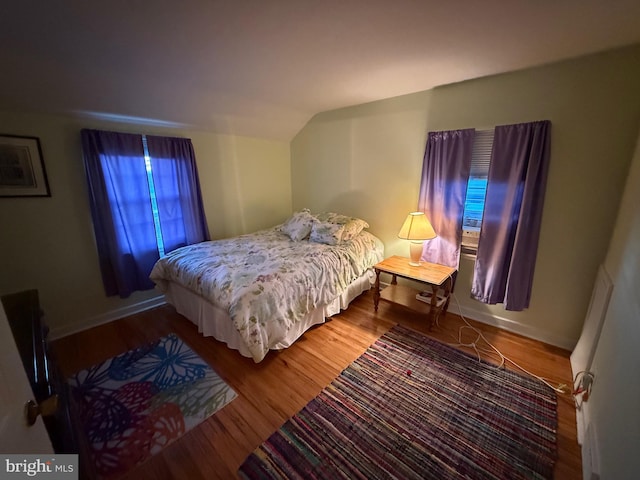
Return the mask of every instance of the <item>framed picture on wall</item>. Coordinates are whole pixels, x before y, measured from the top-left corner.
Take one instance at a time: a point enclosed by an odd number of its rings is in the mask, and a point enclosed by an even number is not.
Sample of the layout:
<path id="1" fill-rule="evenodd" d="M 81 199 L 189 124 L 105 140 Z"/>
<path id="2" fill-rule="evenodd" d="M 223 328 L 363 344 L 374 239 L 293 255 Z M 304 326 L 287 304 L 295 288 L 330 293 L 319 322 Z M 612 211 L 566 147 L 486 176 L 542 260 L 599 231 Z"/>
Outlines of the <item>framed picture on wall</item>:
<path id="1" fill-rule="evenodd" d="M 0 197 L 27 197 L 50 196 L 50 192 L 39 140 L 37 137 L 17 136 L 0 134 Z"/>

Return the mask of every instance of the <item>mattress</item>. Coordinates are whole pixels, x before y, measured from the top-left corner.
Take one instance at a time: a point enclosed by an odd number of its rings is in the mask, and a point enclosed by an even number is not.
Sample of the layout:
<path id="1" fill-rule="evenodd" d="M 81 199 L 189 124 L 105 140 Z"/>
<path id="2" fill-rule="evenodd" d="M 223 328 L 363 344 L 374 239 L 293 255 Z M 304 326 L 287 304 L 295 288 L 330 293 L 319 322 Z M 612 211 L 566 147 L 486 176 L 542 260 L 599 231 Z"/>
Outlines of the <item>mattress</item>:
<path id="1" fill-rule="evenodd" d="M 171 282 L 164 293 L 167 302 L 174 306 L 177 312 L 184 316 L 197 326 L 199 332 L 204 336 L 209 336 L 227 344 L 230 349 L 237 350 L 243 357 L 254 358 L 243 339 L 239 334 L 227 312 L 223 309 L 213 304 L 177 283 Z M 365 274 L 351 283 L 343 293 L 327 304 L 318 307 L 309 312 L 298 322 L 277 342 L 270 345 L 270 350 L 281 350 L 289 347 L 310 328 L 316 325 L 324 323 L 326 319 L 335 315 L 346 309 L 357 296 L 370 289 L 375 280 L 374 270 L 368 270 Z M 263 359 L 253 358 L 257 362 Z"/>
<path id="2" fill-rule="evenodd" d="M 310 326 L 323 322 L 325 317 L 336 313 L 370 285 L 373 266 L 382 259 L 383 246 L 381 240 L 364 230 L 348 241 L 337 244 L 326 244 L 309 240 L 295 241 L 276 227 L 233 238 L 200 243 L 178 249 L 161 258 L 153 268 L 150 277 L 178 311 L 198 325 L 204 335 L 212 335 L 245 355 L 249 354 L 257 362 L 261 361 L 270 349 L 286 348 Z"/>

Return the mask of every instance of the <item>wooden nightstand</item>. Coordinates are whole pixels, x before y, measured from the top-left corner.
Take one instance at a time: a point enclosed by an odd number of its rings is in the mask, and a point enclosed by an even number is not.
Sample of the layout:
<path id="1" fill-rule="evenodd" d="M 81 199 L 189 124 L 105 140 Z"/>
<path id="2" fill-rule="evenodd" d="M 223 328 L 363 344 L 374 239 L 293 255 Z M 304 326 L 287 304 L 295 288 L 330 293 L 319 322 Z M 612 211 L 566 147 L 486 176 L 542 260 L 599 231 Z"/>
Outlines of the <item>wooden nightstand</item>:
<path id="1" fill-rule="evenodd" d="M 393 303 L 402 305 L 418 312 L 427 314 L 429 319 L 429 330 L 441 314 L 447 311 L 449 304 L 452 286 L 452 277 L 456 269 L 442 265 L 422 261 L 420 266 L 411 266 L 407 257 L 393 256 L 375 265 L 376 277 L 374 292 L 374 308 L 377 312 L 380 299 Z M 432 294 L 427 299 L 429 303 L 419 300 L 415 297 L 421 291 L 407 286 L 397 284 L 397 277 L 413 280 L 429 286 Z M 390 285 L 382 290 L 380 288 L 380 273 L 386 273 L 392 276 Z"/>

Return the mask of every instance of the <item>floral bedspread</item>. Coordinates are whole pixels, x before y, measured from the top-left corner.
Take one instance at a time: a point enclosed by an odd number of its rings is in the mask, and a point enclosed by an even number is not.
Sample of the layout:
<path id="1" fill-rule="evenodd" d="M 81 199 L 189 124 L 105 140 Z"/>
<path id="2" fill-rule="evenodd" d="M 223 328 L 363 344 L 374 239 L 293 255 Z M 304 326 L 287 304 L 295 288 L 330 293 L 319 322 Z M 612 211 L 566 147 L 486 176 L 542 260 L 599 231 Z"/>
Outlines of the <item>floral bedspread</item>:
<path id="1" fill-rule="evenodd" d="M 383 258 L 383 244 L 378 238 L 365 231 L 346 244 L 332 246 L 308 241 L 292 242 L 288 236 L 274 228 L 229 239 L 198 243 L 172 251 L 157 262 L 149 276 L 161 291 L 166 291 L 167 282 L 175 282 L 226 310 L 256 362 L 261 361 L 272 346 L 278 344 L 286 335 L 291 326 L 316 307 L 328 303 L 344 292 L 348 285 Z"/>

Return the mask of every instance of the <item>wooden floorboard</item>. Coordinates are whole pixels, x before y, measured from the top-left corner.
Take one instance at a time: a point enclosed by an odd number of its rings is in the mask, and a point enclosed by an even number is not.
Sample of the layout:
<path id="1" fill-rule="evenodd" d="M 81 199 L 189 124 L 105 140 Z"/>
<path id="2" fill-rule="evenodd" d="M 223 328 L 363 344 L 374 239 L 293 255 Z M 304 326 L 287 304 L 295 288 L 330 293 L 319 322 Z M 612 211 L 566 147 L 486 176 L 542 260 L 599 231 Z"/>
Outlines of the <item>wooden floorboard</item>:
<path id="1" fill-rule="evenodd" d="M 171 306 L 163 306 L 60 339 L 53 343 L 53 352 L 62 372 L 66 376 L 172 332 L 176 333 L 213 367 L 216 371 L 239 395 L 232 402 L 157 455 L 129 473 L 125 478 L 138 480 L 155 479 L 224 479 L 237 478 L 237 470 L 248 454 L 314 397 L 378 338 L 398 323 L 428 334 L 441 341 L 455 343 L 463 320 L 456 315 L 447 314 L 431 332 L 427 331 L 425 318 L 398 306 L 382 303 L 378 312 L 374 314 L 372 293 L 366 292 L 354 301 L 348 309 L 323 324 L 309 330 L 292 347 L 280 352 L 270 352 L 262 362 L 257 364 L 211 338 L 201 336 L 194 325 L 176 312 Z M 472 322 L 505 355 L 533 373 L 546 377 L 553 385 L 571 384 L 569 352 L 483 324 Z M 566 480 L 582 478 L 580 448 L 576 440 L 576 421 L 572 398 L 559 395 L 558 420 L 558 458 L 554 478 Z M 473 341 L 475 335 L 465 334 L 464 344 Z M 507 368 L 518 369 L 507 363 Z"/>

